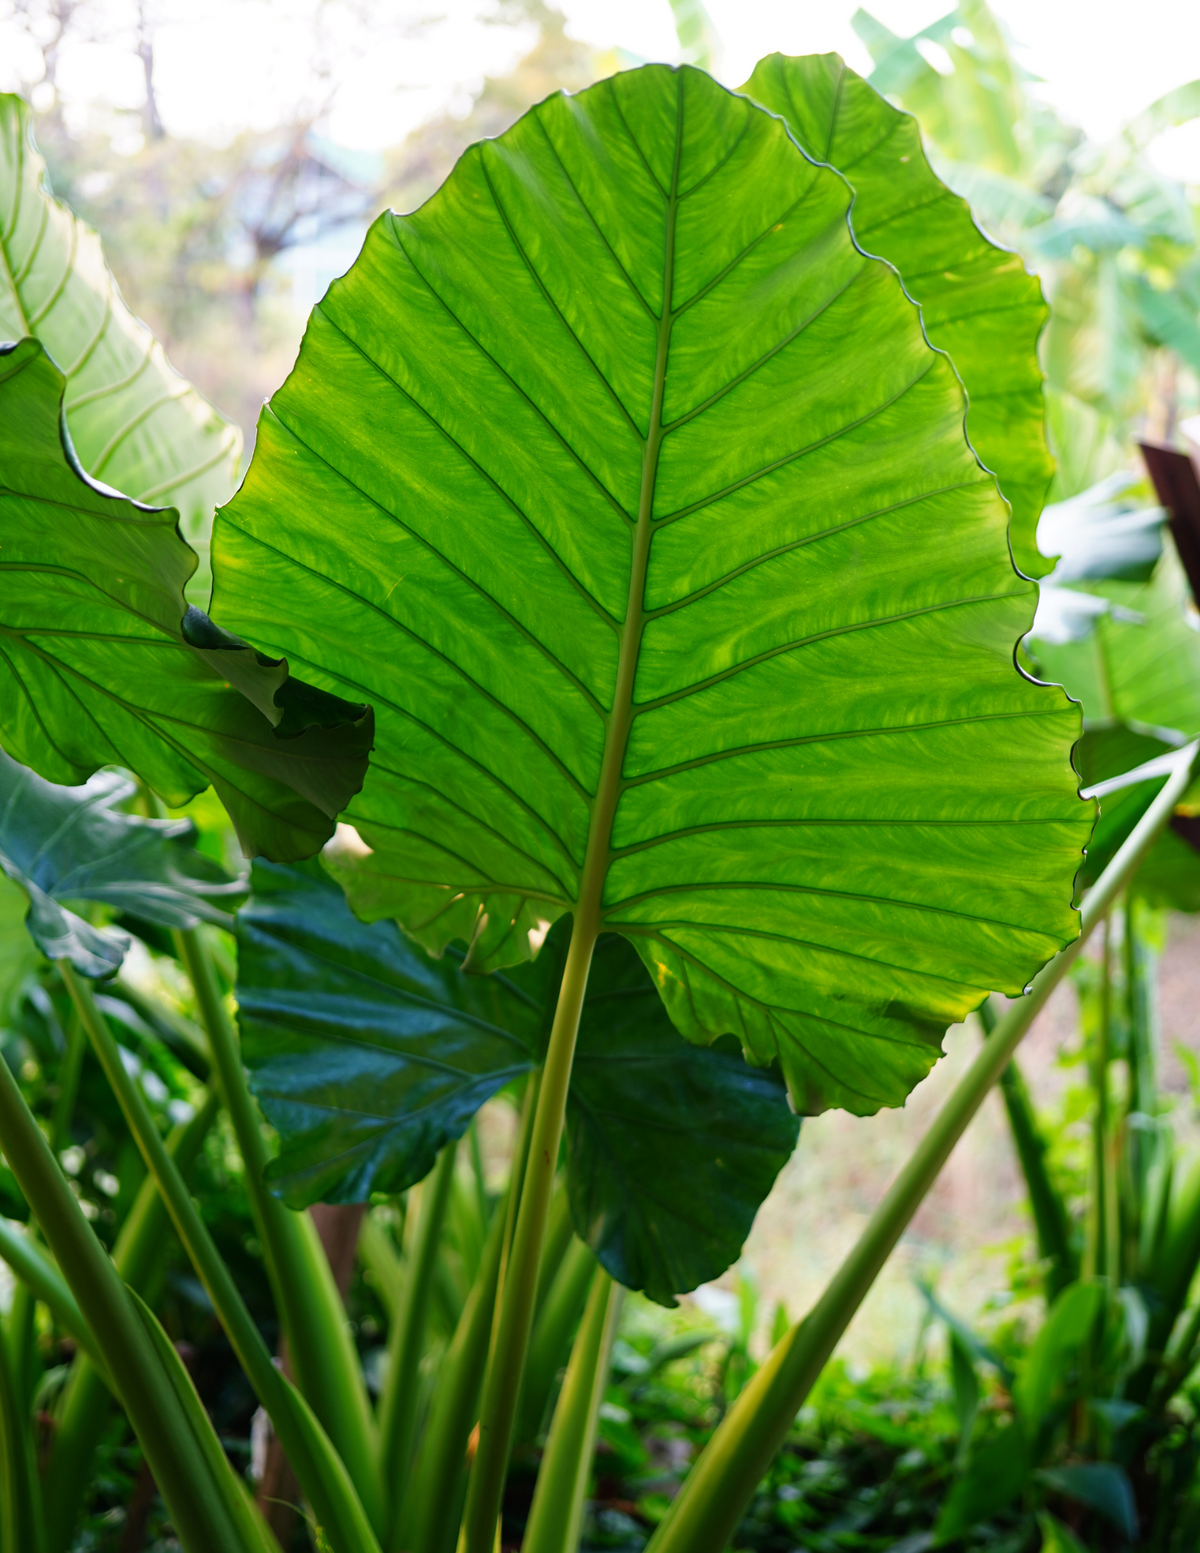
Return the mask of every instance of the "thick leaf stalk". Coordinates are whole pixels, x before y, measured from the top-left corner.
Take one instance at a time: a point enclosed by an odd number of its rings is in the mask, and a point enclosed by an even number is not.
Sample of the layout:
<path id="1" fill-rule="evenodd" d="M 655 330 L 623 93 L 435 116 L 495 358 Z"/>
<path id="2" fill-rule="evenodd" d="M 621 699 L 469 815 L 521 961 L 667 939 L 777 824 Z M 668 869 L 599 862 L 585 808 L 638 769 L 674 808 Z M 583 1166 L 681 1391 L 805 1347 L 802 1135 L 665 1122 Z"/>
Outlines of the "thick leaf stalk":
<path id="1" fill-rule="evenodd" d="M 255 1223 L 263 1243 L 268 1270 L 299 1388 L 324 1428 L 350 1476 L 373 1527 L 379 1532 L 383 1519 L 383 1494 L 378 1462 L 378 1440 L 358 1358 L 346 1323 L 344 1306 L 309 1214 L 292 1213 L 269 1192 L 264 1179 L 269 1160 L 258 1113 L 247 1087 L 235 1031 L 221 995 L 211 957 L 200 933 L 192 928 L 177 935 L 183 961 L 193 985 L 202 1022 L 209 1039 L 216 1080 L 244 1160 L 246 1186 Z"/>
<path id="2" fill-rule="evenodd" d="M 872 1217 L 870 1223 L 809 1314 L 787 1333 L 744 1389 L 697 1462 L 647 1548 L 647 1553 L 722 1553 L 812 1387 L 895 1246 L 988 1093 L 1032 1023 L 1167 822 L 1188 782 L 1195 744 L 1184 751 L 1171 777 L 1088 895 L 1082 907 L 1080 936 L 1037 974 L 1027 995 L 1002 1017 Z"/>
<path id="3" fill-rule="evenodd" d="M 96 1005 L 88 983 L 77 975 L 68 961 L 59 961 L 58 966 L 97 1057 L 143 1158 L 155 1179 L 182 1242 L 258 1398 L 269 1416 L 334 1553 L 379 1553 L 379 1544 L 346 1468 L 306 1401 L 276 1368 L 270 1354 L 196 1208 L 140 1094 L 122 1065 L 115 1041 Z"/>
<path id="4" fill-rule="evenodd" d="M 52 1449 L 43 1481 L 48 1553 L 63 1553 L 71 1542 L 86 1489 L 92 1474 L 92 1463 L 117 1389 L 82 1351 L 73 1363 L 57 1409 Z M 111 1255 L 119 1277 L 131 1290 L 153 1304 L 161 1278 L 164 1237 L 169 1234 L 170 1220 L 153 1176 L 147 1175 L 121 1228 Z M 177 1125 L 165 1144 L 186 1179 L 219 1108 L 218 1096 L 212 1090 L 190 1120 Z"/>
<path id="5" fill-rule="evenodd" d="M 380 1404 L 380 1456 L 385 1481 L 391 1488 L 390 1522 L 394 1523 L 403 1505 L 416 1434 L 420 1394 L 418 1379 L 437 1261 L 456 1166 L 457 1146 L 447 1144 L 422 1191 L 413 1253 L 398 1310 L 389 1337 L 387 1378 Z M 418 1494 L 425 1490 L 418 1481 L 410 1486 Z M 388 1538 L 389 1545 L 395 1545 L 393 1536 Z"/>
<path id="6" fill-rule="evenodd" d="M 85 1218 L 5 1062 L 0 1061 L 0 1140 L 7 1161 L 107 1361 L 125 1409 L 168 1508 L 175 1531 L 187 1553 L 211 1553 L 216 1548 L 245 1553 L 245 1549 L 191 1425 L 158 1358 L 119 1275 Z"/>
<path id="7" fill-rule="evenodd" d="M 571 1553 L 578 1547 L 588 1484 L 591 1475 L 599 1413 L 607 1385 L 612 1347 L 625 1291 L 597 1266 L 554 1415 L 522 1545 L 522 1553 Z"/>
<path id="8" fill-rule="evenodd" d="M 572 1062 L 597 928 L 594 907 L 590 919 L 577 915 L 538 1093 L 512 1245 L 506 1260 L 479 1422 L 479 1441 L 470 1481 L 463 1527 L 464 1553 L 492 1553 L 537 1293 L 541 1255 L 564 1120 Z"/>

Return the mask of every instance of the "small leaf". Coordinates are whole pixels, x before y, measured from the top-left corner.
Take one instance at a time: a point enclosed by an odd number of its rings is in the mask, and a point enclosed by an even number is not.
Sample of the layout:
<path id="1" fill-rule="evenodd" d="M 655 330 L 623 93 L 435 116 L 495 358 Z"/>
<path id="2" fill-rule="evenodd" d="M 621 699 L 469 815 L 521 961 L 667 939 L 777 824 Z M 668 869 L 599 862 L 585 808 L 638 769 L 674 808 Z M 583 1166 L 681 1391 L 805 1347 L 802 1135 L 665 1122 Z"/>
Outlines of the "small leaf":
<path id="1" fill-rule="evenodd" d="M 174 509 L 150 510 L 90 481 L 81 471 L 61 420 L 65 378 L 34 339 L 0 353 L 0 565 L 6 574 L 0 618 L 0 735 L 9 753 L 54 782 L 78 783 L 105 764 L 130 768 L 175 807 L 212 783 L 232 817 L 245 850 L 286 859 L 313 854 L 329 836 L 337 813 L 361 785 L 374 730 L 371 711 L 290 679 L 286 660 L 267 658 L 184 603 L 183 587 L 197 560 L 180 535 Z"/>
<path id="2" fill-rule="evenodd" d="M 1090 1462 L 1043 1469 L 1035 1475 L 1042 1484 L 1102 1514 L 1132 1542 L 1138 1533 L 1138 1521 L 1133 1491 L 1126 1472 L 1116 1463 Z"/>
<path id="3" fill-rule="evenodd" d="M 1080 1281 L 1067 1287 L 1057 1298 L 1027 1355 L 1013 1391 L 1014 1399 L 1027 1430 L 1033 1436 L 1056 1404 L 1070 1396 L 1081 1350 L 1090 1341 L 1093 1330 L 1104 1309 L 1105 1293 L 1101 1284 Z"/>
<path id="4" fill-rule="evenodd" d="M 243 883 L 231 879 L 216 863 L 194 850 L 195 828 L 188 819 L 150 820 L 117 809 L 137 791 L 134 783 L 111 772 L 98 773 L 82 788 L 68 788 L 47 782 L 0 751 L 0 869 L 28 895 L 27 929 L 47 959 L 67 958 L 82 976 L 105 977 L 120 967 L 128 942 L 127 936 L 93 927 L 62 903 L 68 900 L 92 900 L 166 927 L 189 928 L 204 920 L 232 928 L 228 911 L 244 893 Z"/>
<path id="5" fill-rule="evenodd" d="M 981 1443 L 971 1454 L 965 1471 L 952 1487 L 938 1516 L 934 1530 L 934 1546 L 942 1546 L 963 1535 L 979 1522 L 1012 1505 L 1021 1495 L 1029 1476 L 1029 1448 L 1023 1429 L 1017 1422 Z"/>
<path id="6" fill-rule="evenodd" d="M 315 863 L 293 870 L 257 862 L 252 873 L 253 897 L 238 913 L 240 1027 L 251 1085 L 283 1144 L 268 1173 L 275 1191 L 291 1204 L 362 1200 L 373 1190 L 401 1191 L 427 1174 L 443 1144 L 460 1137 L 482 1101 L 539 1062 L 556 999 L 568 924 L 556 928 L 537 962 L 505 973 L 466 975 L 457 952 L 432 961 L 390 923 L 362 924 Z M 575 1228 L 613 1277 L 667 1305 L 680 1293 L 718 1276 L 737 1258 L 758 1207 L 794 1148 L 799 1125 L 774 1074 L 748 1067 L 734 1043 L 696 1049 L 676 1033 L 634 948 L 612 934 L 598 943 L 581 1023 L 567 1111 L 567 1182 Z"/>

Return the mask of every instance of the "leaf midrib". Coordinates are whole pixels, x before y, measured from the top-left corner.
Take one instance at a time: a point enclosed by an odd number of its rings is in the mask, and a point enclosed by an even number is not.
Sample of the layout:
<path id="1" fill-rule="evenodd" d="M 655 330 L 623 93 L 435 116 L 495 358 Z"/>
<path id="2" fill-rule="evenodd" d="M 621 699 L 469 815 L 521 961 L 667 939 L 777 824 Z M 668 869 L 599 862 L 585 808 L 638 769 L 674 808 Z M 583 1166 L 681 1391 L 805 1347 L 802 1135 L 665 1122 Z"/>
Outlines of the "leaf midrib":
<path id="1" fill-rule="evenodd" d="M 633 534 L 627 608 L 619 635 L 619 652 L 612 710 L 606 720 L 601 768 L 596 794 L 589 804 L 591 817 L 574 927 L 594 943 L 603 920 L 601 902 L 612 859 L 611 840 L 616 811 L 622 791 L 622 771 L 633 721 L 635 684 L 645 621 L 645 592 L 652 535 L 655 484 L 664 432 L 663 408 L 671 333 L 677 215 L 683 139 L 683 75 L 676 73 L 676 131 L 670 188 L 663 191 L 667 206 L 665 223 L 662 305 L 656 329 L 657 341 L 648 432 L 644 448 L 636 526 Z M 639 152 L 641 146 L 625 126 Z"/>

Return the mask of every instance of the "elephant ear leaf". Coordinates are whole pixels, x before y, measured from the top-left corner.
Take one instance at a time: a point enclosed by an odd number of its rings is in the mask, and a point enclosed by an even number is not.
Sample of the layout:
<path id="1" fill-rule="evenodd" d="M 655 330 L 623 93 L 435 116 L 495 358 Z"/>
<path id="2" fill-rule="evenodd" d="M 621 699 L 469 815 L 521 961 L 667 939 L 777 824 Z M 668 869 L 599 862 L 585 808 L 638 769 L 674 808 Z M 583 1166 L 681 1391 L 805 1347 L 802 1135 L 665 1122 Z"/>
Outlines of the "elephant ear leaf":
<path id="1" fill-rule="evenodd" d="M 233 491 L 242 444 L 241 433 L 170 367 L 160 343 L 128 309 L 105 262 L 98 235 L 51 194 L 45 163 L 34 144 L 29 107 L 17 96 L 0 93 L 0 340 L 36 336 L 66 376 L 66 423 L 80 462 L 92 477 L 147 503 L 169 502 L 178 510 L 185 535 L 200 555 L 200 564 L 187 586 L 194 603 L 206 605 L 210 588 L 209 537 L 214 507 Z"/>
<path id="2" fill-rule="evenodd" d="M 798 1113 L 899 1104 L 937 1058 L 944 1030 L 994 990 L 1015 992 L 1078 931 L 1070 887 L 1092 819 L 1069 762 L 1079 710 L 1016 669 L 1013 647 L 1030 626 L 1036 590 L 1010 563 L 1007 507 L 964 436 L 964 393 L 949 358 L 931 348 L 894 268 L 855 245 L 846 180 L 801 152 L 780 120 L 695 69 L 648 66 L 540 104 L 501 137 L 470 148 L 440 191 L 414 215 L 378 218 L 356 263 L 314 310 L 294 372 L 263 413 L 249 476 L 214 526 L 217 611 L 226 624 L 292 661 L 323 686 L 377 706 L 377 758 L 346 816 L 361 839 L 333 864 L 361 914 L 394 917 L 432 952 L 461 937 L 471 969 L 490 970 L 534 956 L 551 922 L 570 912 L 582 933 L 616 931 L 635 943 L 680 1031 L 701 1045 L 733 1031 L 757 1066 L 778 1060 Z"/>
<path id="3" fill-rule="evenodd" d="M 6 580 L 0 606 L 0 738 L 10 755 L 56 783 L 79 783 L 102 765 L 123 766 L 136 773 L 174 807 L 212 783 L 229 811 L 245 850 L 288 859 L 313 854 L 331 834 L 337 813 L 361 784 L 373 733 L 371 711 L 290 679 L 286 661 L 266 657 L 185 603 L 183 588 L 197 561 L 180 534 L 174 509 L 151 510 L 91 481 L 79 467 L 62 414 L 64 378 L 37 340 L 28 339 L 0 355 L 0 564 Z"/>
<path id="4" fill-rule="evenodd" d="M 538 1062 L 556 1001 L 567 934 L 558 927 L 537 962 L 485 977 L 464 974 L 455 951 L 433 961 L 389 922 L 362 924 L 314 862 L 295 869 L 255 863 L 252 899 L 238 912 L 238 1001 L 243 1055 L 254 1091 L 282 1142 L 268 1175 L 275 1191 L 292 1205 L 365 1199 L 372 1190 L 400 1191 L 427 1175 L 440 1148 L 461 1136 L 481 1103 Z M 680 1038 L 632 944 L 607 934 L 597 947 L 581 1024 L 567 1110 L 567 1187 L 576 1229 L 614 1278 L 662 1303 L 721 1274 L 737 1258 L 759 1207 L 794 1148 L 799 1126 L 776 1075 L 748 1066 L 738 1050 L 696 1048 Z"/>
<path id="5" fill-rule="evenodd" d="M 861 247 L 895 265 L 909 295 L 920 304 L 929 341 L 949 353 L 968 393 L 967 432 L 984 465 L 994 472 L 1012 510 L 1010 537 L 1016 563 L 1028 576 L 1043 576 L 1053 564 L 1040 555 L 1036 540 L 1037 522 L 1055 466 L 1046 443 L 1042 379 L 1035 347 L 1049 313 L 1037 279 L 1026 272 L 1019 255 L 990 241 L 976 226 L 967 203 L 944 186 L 929 167 L 916 118 L 895 108 L 837 55 L 787 56 L 777 53 L 761 59 L 742 92 L 785 120 L 791 133 L 810 155 L 841 170 L 855 190 L 852 224 Z"/>
<path id="6" fill-rule="evenodd" d="M 94 978 L 110 975 L 121 965 L 129 941 L 123 934 L 96 928 L 63 903 L 90 900 L 169 928 L 191 928 L 203 920 L 231 928 L 231 911 L 245 887 L 193 847 L 195 828 L 188 819 L 149 820 L 117 808 L 137 791 L 135 783 L 110 771 L 96 774 L 83 788 L 67 788 L 47 782 L 0 751 L 0 868 L 29 898 L 26 926 L 39 949 L 50 959 L 67 958 L 80 974 Z"/>

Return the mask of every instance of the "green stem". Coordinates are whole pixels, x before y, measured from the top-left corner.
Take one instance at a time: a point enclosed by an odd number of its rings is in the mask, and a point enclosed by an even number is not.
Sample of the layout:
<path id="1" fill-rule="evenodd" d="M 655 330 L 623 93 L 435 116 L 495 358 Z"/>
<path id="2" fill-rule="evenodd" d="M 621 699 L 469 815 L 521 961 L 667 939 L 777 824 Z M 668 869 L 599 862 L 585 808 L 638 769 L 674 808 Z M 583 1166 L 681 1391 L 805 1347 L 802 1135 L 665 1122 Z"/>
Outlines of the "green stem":
<path id="1" fill-rule="evenodd" d="M 393 1531 L 407 1496 L 419 1401 L 418 1370 L 423 1351 L 434 1277 L 456 1165 L 457 1145 L 453 1142 L 444 1146 L 433 1170 L 422 1187 L 412 1254 L 398 1312 L 389 1335 L 387 1376 L 380 1404 L 380 1456 L 386 1483 L 390 1486 L 390 1527 Z M 425 1491 L 416 1481 L 410 1485 L 418 1494 Z M 391 1545 L 395 1536 L 384 1538 Z"/>
<path id="2" fill-rule="evenodd" d="M 72 1539 L 91 1473 L 92 1463 L 111 1409 L 110 1384 L 83 1352 L 75 1358 L 59 1401 L 50 1457 L 44 1476 L 44 1502 L 49 1553 L 63 1553 Z M 147 1174 L 121 1228 L 111 1256 L 121 1281 L 152 1304 L 163 1273 L 164 1240 L 170 1233 L 170 1221 L 153 1177 Z M 217 1113 L 220 1098 L 211 1090 L 191 1120 L 176 1125 L 165 1145 L 186 1179 Z"/>
<path id="3" fill-rule="evenodd" d="M 108 1363 L 126 1411 L 170 1513 L 176 1533 L 188 1553 L 212 1553 L 216 1549 L 236 1549 L 241 1545 L 219 1494 L 213 1494 L 208 1465 L 117 1272 L 86 1220 L 7 1066 L 0 1059 L 0 1140 L 8 1163 Z"/>
<path id="4" fill-rule="evenodd" d="M 596 1259 L 588 1247 L 573 1235 L 535 1320 L 521 1386 L 514 1441 L 518 1445 L 534 1442 L 545 1417 L 560 1367 L 594 1279 Z"/>
<path id="5" fill-rule="evenodd" d="M 587 1488 L 591 1473 L 600 1408 L 607 1386 L 612 1346 L 623 1300 L 624 1291 L 595 1263 L 587 1302 L 556 1406 L 520 1553 L 575 1553 L 579 1543 Z"/>
<path id="6" fill-rule="evenodd" d="M 682 83 L 678 86 L 676 130 L 664 232 L 662 304 L 655 326 L 656 346 L 647 431 L 642 453 L 637 516 L 631 535 L 629 578 L 624 618 L 621 622 L 612 708 L 605 718 L 605 736 L 596 791 L 590 802 L 588 836 L 575 906 L 573 929 L 548 1048 L 513 1246 L 503 1283 L 481 1409 L 479 1449 L 472 1470 L 463 1529 L 463 1553 L 493 1553 L 520 1382 L 533 1315 L 548 1206 L 555 1170 L 581 1010 L 594 946 L 603 924 L 602 897 L 612 859 L 611 839 L 616 811 L 623 789 L 623 769 L 634 716 L 634 694 L 646 615 L 645 595 L 652 534 L 656 478 L 664 434 L 663 412 L 671 337 L 675 317 L 673 297 L 680 170 L 683 152 Z"/>
<path id="7" fill-rule="evenodd" d="M 32 1237 L 17 1230 L 6 1220 L 0 1218 L 0 1255 L 33 1298 L 45 1304 L 58 1324 L 68 1333 L 82 1351 L 103 1371 L 105 1367 L 102 1355 L 75 1299 L 62 1276 L 41 1250 Z M 12 1355 L 15 1369 L 16 1355 Z"/>
<path id="8" fill-rule="evenodd" d="M 159 1189 L 185 1249 L 212 1302 L 237 1357 L 273 1425 L 335 1553 L 379 1553 L 379 1546 L 346 1470 L 317 1421 L 301 1404 L 301 1399 L 272 1362 L 271 1356 L 204 1224 L 138 1090 L 125 1071 L 116 1043 L 96 1006 L 89 986 L 65 959 L 57 964 L 97 1057 L 141 1153 Z"/>
<path id="9" fill-rule="evenodd" d="M 9 1334 L 0 1319 L 0 1553 L 44 1553 L 45 1539 L 41 1496 L 32 1452 L 33 1422 L 27 1400 L 20 1385 L 17 1367 L 10 1352 Z"/>
<path id="10" fill-rule="evenodd" d="M 320 1421 L 349 1473 L 362 1503 L 377 1533 L 383 1525 L 383 1485 L 379 1465 L 379 1443 L 358 1356 L 349 1332 L 344 1305 L 310 1215 L 291 1211 L 270 1193 L 265 1180 L 269 1159 L 258 1112 L 246 1083 L 236 1032 L 224 1001 L 208 947 L 199 930 L 180 930 L 175 937 L 191 981 L 212 1057 L 215 1078 L 244 1162 L 246 1188 L 288 1345 L 288 1354 L 299 1388 Z"/>
<path id="11" fill-rule="evenodd" d="M 1180 763 L 1088 895 L 1081 911 L 1081 934 L 1035 976 L 1029 994 L 1009 1008 L 997 1024 L 872 1217 L 870 1223 L 808 1315 L 789 1330 L 749 1382 L 702 1453 L 647 1547 L 646 1553 L 722 1553 L 816 1379 L 955 1146 L 1032 1023 L 1169 818 L 1188 782 L 1195 745 L 1180 753 Z"/>
<path id="12" fill-rule="evenodd" d="M 421 1486 L 420 1494 L 408 1494 L 391 1553 L 407 1548 L 413 1553 L 451 1553 L 456 1541 L 465 1483 L 466 1448 L 474 1421 L 489 1348 L 507 1217 L 502 1205 L 493 1214 L 476 1277 L 439 1370 L 411 1481 Z"/>
<path id="13" fill-rule="evenodd" d="M 511 1252 L 507 1258 L 481 1410 L 479 1444 L 471 1476 L 464 1519 L 465 1553 L 492 1553 L 522 1376 L 532 1323 L 548 1209 L 556 1168 L 578 1027 L 597 932 L 596 921 L 576 916 L 538 1095 Z"/>
<path id="14" fill-rule="evenodd" d="M 1047 1161 L 1047 1143 L 1038 1125 L 1029 1093 L 1019 1068 L 1014 1060 L 1008 1064 L 1000 1078 L 1000 1087 L 1010 1128 L 1025 1182 L 1035 1223 L 1039 1258 L 1049 1263 L 1045 1292 L 1048 1306 L 1079 1274 L 1079 1259 L 1073 1244 L 1071 1219 L 1067 1203 L 1050 1174 Z M 980 1011 L 986 1034 L 990 1034 L 997 1021 L 989 1003 L 985 1003 Z"/>

